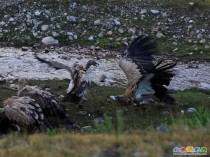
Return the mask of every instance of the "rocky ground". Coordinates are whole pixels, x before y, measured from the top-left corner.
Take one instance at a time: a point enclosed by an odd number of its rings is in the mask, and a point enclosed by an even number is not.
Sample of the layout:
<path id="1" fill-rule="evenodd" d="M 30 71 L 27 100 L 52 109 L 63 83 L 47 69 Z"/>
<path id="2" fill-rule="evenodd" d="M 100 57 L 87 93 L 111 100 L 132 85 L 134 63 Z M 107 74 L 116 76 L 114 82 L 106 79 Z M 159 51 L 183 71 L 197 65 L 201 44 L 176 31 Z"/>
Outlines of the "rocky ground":
<path id="1" fill-rule="evenodd" d="M 48 60 L 54 60 L 65 64 L 70 66 L 77 62 L 84 64 L 90 59 L 95 58 L 99 65 L 98 67 L 92 67 L 90 75 L 89 75 L 92 81 L 100 85 L 111 85 L 124 86 L 126 83 L 126 78 L 124 74 L 118 65 L 116 57 L 110 57 L 117 53 L 107 50 L 81 49 L 67 48 L 57 48 L 49 49 L 46 54 L 46 50 L 41 51 L 38 55 Z M 29 79 L 64 79 L 69 78 L 68 72 L 64 70 L 55 70 L 47 65 L 41 63 L 34 58 L 34 53 L 31 49 L 26 47 L 22 47 L 22 49 L 10 48 L 0 48 L 0 74 L 3 80 L 14 80 L 19 77 L 23 77 Z M 190 62 L 186 64 L 178 61 L 178 65 L 174 68 L 176 75 L 173 79 L 169 87 L 169 88 L 177 90 L 182 90 L 188 88 L 194 87 L 198 87 L 206 89 L 210 89 L 210 63 Z M 94 56 L 97 50 L 97 57 Z"/>
<path id="2" fill-rule="evenodd" d="M 94 46 L 109 49 L 114 49 L 121 50 L 125 48 L 132 39 L 141 34 L 148 34 L 156 39 L 159 44 L 159 49 L 165 54 L 190 59 L 196 59 L 209 60 L 210 34 L 209 27 L 210 29 L 210 5 L 209 1 L 194 0 L 190 1 L 182 0 L 175 1 L 161 0 L 122 1 L 118 0 L 104 0 L 100 1 L 80 0 L 75 1 L 65 0 L 58 1 L 54 0 L 50 1 L 46 0 L 39 1 L 23 0 L 11 0 L 7 1 L 3 0 L 0 3 L 0 41 L 2 46 L 8 45 L 12 46 L 33 45 L 37 43 L 61 45 L 70 45 L 74 47 L 89 47 Z"/>
<path id="3" fill-rule="evenodd" d="M 159 0 L 126 1 L 110 0 L 95 1 L 83 0 L 74 1 L 64 0 L 59 1 L 55 0 L 49 2 L 45 0 L 35 2 L 30 0 L 2 0 L 0 3 L 0 48 L 0 62 L 0 74 L 3 79 L 15 79 L 20 76 L 32 79 L 61 79 L 69 77 L 68 73 L 62 70 L 56 71 L 48 67 L 37 62 L 33 57 L 34 49 L 24 47 L 28 45 L 34 48 L 40 47 L 36 52 L 45 52 L 41 56 L 50 59 L 54 58 L 56 60 L 70 65 L 77 61 L 84 64 L 88 58 L 97 58 L 100 65 L 92 69 L 91 79 L 98 84 L 105 85 L 123 85 L 127 82 L 125 76 L 118 66 L 116 59 L 118 52 L 124 50 L 131 41 L 137 36 L 143 34 L 148 34 L 156 39 L 158 44 L 158 48 L 164 57 L 181 61 L 175 68 L 177 74 L 171 83 L 170 88 L 175 89 L 183 89 L 193 87 L 210 88 L 210 72 L 209 63 L 200 61 L 209 61 L 210 51 L 210 15 L 210 5 L 209 1 L 201 1 L 195 0 L 189 1 L 179 0 L 175 2 L 171 1 Z M 23 50 L 12 48 L 5 48 L 5 46 L 20 46 Z"/>

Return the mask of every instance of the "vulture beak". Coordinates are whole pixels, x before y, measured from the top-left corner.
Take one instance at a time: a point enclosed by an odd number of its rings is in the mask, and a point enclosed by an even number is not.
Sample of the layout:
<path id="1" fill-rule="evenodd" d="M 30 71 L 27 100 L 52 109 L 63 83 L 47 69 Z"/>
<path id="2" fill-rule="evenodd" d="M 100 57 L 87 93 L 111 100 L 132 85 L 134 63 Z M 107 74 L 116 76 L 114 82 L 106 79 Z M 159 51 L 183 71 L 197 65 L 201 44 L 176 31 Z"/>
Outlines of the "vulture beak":
<path id="1" fill-rule="evenodd" d="M 94 65 L 94 66 L 98 67 L 99 65 L 96 61 Z"/>

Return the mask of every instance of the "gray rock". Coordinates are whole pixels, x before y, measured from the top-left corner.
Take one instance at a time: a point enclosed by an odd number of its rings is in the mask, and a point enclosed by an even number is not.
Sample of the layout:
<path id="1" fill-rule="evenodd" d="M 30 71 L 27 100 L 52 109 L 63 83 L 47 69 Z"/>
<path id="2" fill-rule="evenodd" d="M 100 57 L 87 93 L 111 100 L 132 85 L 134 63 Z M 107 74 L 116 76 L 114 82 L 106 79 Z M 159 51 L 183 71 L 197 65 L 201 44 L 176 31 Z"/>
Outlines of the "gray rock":
<path id="1" fill-rule="evenodd" d="M 53 37 L 56 37 L 60 35 L 60 34 L 54 31 L 55 32 L 52 32 Z"/>
<path id="2" fill-rule="evenodd" d="M 100 50 L 101 49 L 98 45 L 97 47 L 96 45 L 95 50 Z"/>
<path id="3" fill-rule="evenodd" d="M 47 25 L 42 25 L 41 28 L 42 31 L 46 31 L 47 30 L 49 26 Z"/>
<path id="4" fill-rule="evenodd" d="M 114 19 L 115 25 L 119 26 L 120 25 L 122 24 L 120 23 L 119 19 L 115 19 L 115 21 Z"/>
<path id="5" fill-rule="evenodd" d="M 42 42 L 43 44 L 48 45 L 59 44 L 58 40 L 57 40 L 50 36 L 46 37 L 45 36 L 42 40 Z"/>
<path id="6" fill-rule="evenodd" d="M 10 84 L 9 88 L 10 87 L 12 89 L 17 90 L 18 89 L 18 85 L 14 84 Z"/>
<path id="7" fill-rule="evenodd" d="M 193 113 L 197 111 L 195 108 L 188 108 L 186 113 L 191 114 L 189 113 Z"/>
<path id="8" fill-rule="evenodd" d="M 133 28 L 129 28 L 128 31 L 128 33 L 133 35 L 134 33 L 135 35 L 136 30 Z"/>
<path id="9" fill-rule="evenodd" d="M 124 31 L 124 30 L 120 28 L 121 29 L 118 29 L 119 34 L 120 33 L 123 33 Z"/>
<path id="10" fill-rule="evenodd" d="M 38 33 L 36 32 L 32 32 L 33 36 L 36 37 L 38 36 Z"/>
<path id="11" fill-rule="evenodd" d="M 201 82 L 200 85 L 201 88 L 206 89 L 210 89 L 210 84 L 203 82 Z"/>
<path id="12" fill-rule="evenodd" d="M 21 47 L 22 52 L 23 51 L 27 51 L 28 49 L 29 48 L 22 46 L 24 47 Z"/>
<path id="13" fill-rule="evenodd" d="M 190 25 L 186 27 L 189 29 L 193 28 L 193 25 Z"/>
<path id="14" fill-rule="evenodd" d="M 168 132 L 168 127 L 163 125 L 162 123 L 161 125 L 159 125 L 156 129 L 160 132 L 164 132 L 162 133 Z"/>
<path id="15" fill-rule="evenodd" d="M 94 121 L 95 124 L 99 124 L 104 123 L 104 119 L 99 117 L 100 118 L 95 118 Z"/>
<path id="16" fill-rule="evenodd" d="M 205 44 L 207 42 L 205 41 L 207 40 L 203 39 L 199 41 L 201 44 Z"/>
<path id="17" fill-rule="evenodd" d="M 77 17 L 73 16 L 67 16 L 67 20 L 72 22 L 76 22 L 77 21 Z"/>
<path id="18" fill-rule="evenodd" d="M 79 111 L 78 114 L 81 115 L 87 115 L 88 112 L 86 111 Z"/>
<path id="19" fill-rule="evenodd" d="M 160 11 L 156 9 L 152 9 L 151 11 L 150 9 L 151 13 L 156 14 L 158 14 Z"/>
<path id="20" fill-rule="evenodd" d="M 0 26 L 4 26 L 6 23 L 3 21 L 1 21 L 0 24 Z"/>
<path id="21" fill-rule="evenodd" d="M 49 10 L 45 10 L 45 13 L 47 16 L 51 16 L 51 12 Z"/>
<path id="22" fill-rule="evenodd" d="M 94 36 L 92 34 L 88 39 L 89 41 L 93 41 L 94 40 Z"/>
<path id="23" fill-rule="evenodd" d="M 194 23 L 194 21 L 193 20 L 189 20 L 189 23 Z"/>
<path id="24" fill-rule="evenodd" d="M 166 37 L 160 32 L 159 31 L 156 35 L 157 38 L 161 38 Z"/>
<path id="25" fill-rule="evenodd" d="M 75 33 L 73 37 L 75 41 L 76 39 L 77 41 L 78 37 Z"/>
<path id="26" fill-rule="evenodd" d="M 100 25 L 101 24 L 101 20 L 99 19 L 98 19 L 94 21 L 94 25 Z"/>
<path id="27" fill-rule="evenodd" d="M 74 9 L 78 6 L 76 2 L 74 2 L 69 6 L 73 9 Z"/>
<path id="28" fill-rule="evenodd" d="M 98 37 L 103 37 L 104 33 L 101 31 L 98 35 Z"/>
<path id="29" fill-rule="evenodd" d="M 140 12 L 140 14 L 146 14 L 147 12 L 147 10 L 146 9 L 142 9 Z"/>
<path id="30" fill-rule="evenodd" d="M 10 17 L 8 21 L 10 22 L 14 22 L 16 20 L 12 17 Z"/>
<path id="31" fill-rule="evenodd" d="M 34 14 L 37 16 L 40 16 L 41 14 L 41 12 L 37 10 L 36 10 Z"/>
<path id="32" fill-rule="evenodd" d="M 81 19 L 82 22 L 86 22 L 87 20 L 84 18 Z"/>
<path id="33" fill-rule="evenodd" d="M 67 32 L 68 37 L 69 36 L 73 36 L 75 34 L 72 32 Z"/>
<path id="34" fill-rule="evenodd" d="M 197 39 L 199 39 L 203 37 L 203 35 L 199 33 L 198 35 L 197 33 Z"/>
<path id="35" fill-rule="evenodd" d="M 90 50 L 95 50 L 95 47 L 94 46 L 90 46 Z"/>
<path id="36" fill-rule="evenodd" d="M 108 35 L 112 35 L 114 33 L 112 31 L 108 31 L 107 33 Z"/>

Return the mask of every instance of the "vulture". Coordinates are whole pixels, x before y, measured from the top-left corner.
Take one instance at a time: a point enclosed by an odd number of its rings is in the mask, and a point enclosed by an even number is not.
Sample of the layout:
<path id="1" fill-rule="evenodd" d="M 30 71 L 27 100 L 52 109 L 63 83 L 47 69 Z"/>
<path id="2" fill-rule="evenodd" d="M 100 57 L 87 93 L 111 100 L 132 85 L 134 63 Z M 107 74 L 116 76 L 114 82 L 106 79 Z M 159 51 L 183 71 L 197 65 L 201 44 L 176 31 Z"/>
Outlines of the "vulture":
<path id="1" fill-rule="evenodd" d="M 168 94 L 167 86 L 169 85 L 172 78 L 175 74 L 171 70 L 176 64 L 176 62 L 169 62 L 165 64 L 163 60 L 159 60 L 155 65 L 154 61 L 154 57 L 152 55 L 157 53 L 157 48 L 156 44 L 152 38 L 148 36 L 142 35 L 133 40 L 133 41 L 127 49 L 122 55 L 122 58 L 119 59 L 119 65 L 121 69 L 122 69 L 126 76 L 128 81 L 127 85 L 127 89 L 125 90 L 124 94 L 117 96 L 110 96 L 111 99 L 122 102 L 128 104 L 134 105 L 149 104 L 159 102 L 163 102 L 167 104 L 174 104 L 174 99 L 170 96 Z"/>
<path id="2" fill-rule="evenodd" d="M 40 88 L 36 86 L 25 85 L 25 79 L 21 78 L 19 78 L 18 81 L 18 96 L 27 96 L 35 100 L 36 103 L 39 104 L 40 107 L 44 114 L 46 118 L 53 117 L 59 118 L 61 120 L 67 123 L 73 128 L 78 129 L 80 128 L 76 123 L 69 115 L 63 105 L 60 104 L 50 92 L 43 90 Z"/>
<path id="3" fill-rule="evenodd" d="M 67 89 L 67 92 L 64 97 L 62 101 L 65 102 L 71 102 L 75 104 L 79 104 L 84 98 L 86 96 L 91 80 L 90 82 L 89 75 L 90 71 L 89 69 L 92 65 L 94 66 L 98 66 L 98 63 L 94 60 L 89 60 L 85 66 L 75 63 L 72 67 L 70 67 L 61 63 L 54 61 L 48 61 L 44 59 L 39 57 L 40 56 L 35 55 L 35 58 L 39 60 L 40 62 L 45 63 L 52 67 L 56 69 L 63 69 L 67 70 L 70 74 L 70 80 L 69 85 Z"/>
<path id="4" fill-rule="evenodd" d="M 33 132 L 34 129 L 38 129 L 40 131 L 44 131 L 42 130 L 47 128 L 51 129 L 52 128 L 50 124 L 45 117 L 41 108 L 39 104 L 35 102 L 35 100 L 27 96 L 21 97 L 16 96 L 12 96 L 4 101 L 3 104 L 4 108 L 0 108 L 0 113 L 4 113 L 5 114 L 1 116 L 0 120 L 1 128 L 1 132 L 6 132 L 10 127 L 13 131 L 14 130 L 20 131 L 22 127 L 26 127 L 27 128 L 29 132 Z"/>

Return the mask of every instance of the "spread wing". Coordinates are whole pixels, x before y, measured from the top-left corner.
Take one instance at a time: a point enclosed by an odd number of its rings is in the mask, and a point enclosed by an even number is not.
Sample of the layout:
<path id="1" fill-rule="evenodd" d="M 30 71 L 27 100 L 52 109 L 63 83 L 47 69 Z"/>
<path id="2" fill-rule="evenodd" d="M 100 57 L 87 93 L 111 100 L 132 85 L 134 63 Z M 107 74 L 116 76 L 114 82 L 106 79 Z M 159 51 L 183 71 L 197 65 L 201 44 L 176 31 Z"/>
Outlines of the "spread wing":
<path id="1" fill-rule="evenodd" d="M 173 62 L 169 63 L 166 63 L 162 65 L 161 66 L 161 62 L 159 62 L 149 73 L 145 75 L 138 81 L 138 85 L 134 95 L 135 100 L 140 101 L 142 101 L 144 98 L 153 97 L 153 95 L 160 101 L 164 102 L 168 104 L 172 104 L 174 101 L 174 99 L 168 95 L 168 91 L 167 86 L 169 85 L 172 78 L 175 74 L 170 70 L 177 64 Z"/>
<path id="2" fill-rule="evenodd" d="M 128 83 L 135 81 L 142 77 L 142 75 L 146 74 L 148 72 L 153 68 L 154 68 L 154 64 L 152 63 L 153 57 L 151 56 L 157 52 L 157 50 L 156 45 L 153 39 L 147 36 L 140 36 L 135 39 L 124 53 L 123 56 L 124 57 L 120 60 L 119 65 L 124 72 L 128 79 Z"/>
<path id="3" fill-rule="evenodd" d="M 125 97 L 133 98 L 139 102 L 140 102 L 145 98 L 151 97 L 156 98 L 162 101 L 169 103 L 173 102 L 173 98 L 172 98 L 168 95 L 166 86 L 168 86 L 174 74 L 171 70 L 176 64 L 177 63 L 166 63 L 162 64 L 162 61 L 159 61 L 156 65 L 152 62 L 154 58 L 153 59 L 153 54 L 157 53 L 156 46 L 155 42 L 150 37 L 146 36 L 139 36 L 132 42 L 128 49 L 124 52 L 123 57 L 120 61 L 120 66 L 126 75 L 128 79 L 128 86 L 124 94 Z"/>
<path id="4" fill-rule="evenodd" d="M 6 116 L 9 120 L 19 123 L 17 124 L 32 125 L 43 125 L 44 120 L 44 116 L 40 107 L 34 100 L 28 97 L 18 97 L 14 96 L 4 101 L 4 111 Z"/>
<path id="5" fill-rule="evenodd" d="M 72 68 L 68 66 L 58 62 L 54 61 L 48 61 L 44 59 L 39 57 L 38 55 L 34 55 L 35 58 L 39 61 L 43 63 L 45 63 L 49 65 L 51 67 L 55 68 L 56 70 L 63 69 L 67 70 L 69 72 L 72 79 L 75 78 L 73 76 L 73 72 Z"/>

